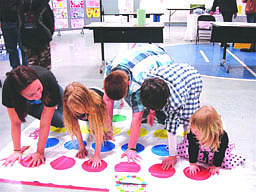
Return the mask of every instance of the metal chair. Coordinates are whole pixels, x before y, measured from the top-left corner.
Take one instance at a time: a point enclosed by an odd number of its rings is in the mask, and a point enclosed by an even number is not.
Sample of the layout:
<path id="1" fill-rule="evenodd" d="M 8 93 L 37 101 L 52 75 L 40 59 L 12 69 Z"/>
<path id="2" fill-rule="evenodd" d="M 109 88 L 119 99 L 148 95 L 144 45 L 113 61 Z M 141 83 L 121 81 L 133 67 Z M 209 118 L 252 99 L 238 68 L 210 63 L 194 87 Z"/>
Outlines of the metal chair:
<path id="1" fill-rule="evenodd" d="M 211 22 L 215 22 L 216 20 L 214 16 L 210 15 L 200 15 L 197 19 L 197 24 L 196 39 L 196 43 L 198 42 L 200 38 L 201 38 L 205 40 L 210 40 L 211 34 L 211 29 L 212 27 Z"/>

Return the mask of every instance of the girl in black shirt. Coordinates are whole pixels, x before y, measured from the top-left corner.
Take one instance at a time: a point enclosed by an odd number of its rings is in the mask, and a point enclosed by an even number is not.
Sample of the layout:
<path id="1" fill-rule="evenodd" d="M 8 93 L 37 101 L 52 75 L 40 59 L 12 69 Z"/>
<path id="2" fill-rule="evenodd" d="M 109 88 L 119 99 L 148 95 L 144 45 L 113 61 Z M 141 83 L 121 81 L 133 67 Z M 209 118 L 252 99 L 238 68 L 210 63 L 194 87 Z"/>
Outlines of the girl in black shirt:
<path id="1" fill-rule="evenodd" d="M 89 154 L 84 145 L 82 136 L 78 120 L 88 120 L 90 133 L 94 136 L 96 143 L 94 156 L 90 160 L 92 167 L 96 168 L 101 165 L 101 159 L 100 155 L 101 145 L 103 141 L 104 131 L 112 134 L 112 127 L 109 125 L 107 109 L 103 100 L 103 92 L 99 90 L 95 89 L 88 89 L 80 83 L 74 82 L 67 86 L 64 92 L 63 101 L 63 105 L 64 123 L 66 130 L 70 133 L 73 138 L 74 135 L 77 139 L 79 144 L 79 150 L 75 157 L 84 158 Z M 104 139 L 112 139 L 112 135 L 107 135 L 109 137 Z"/>
<path id="2" fill-rule="evenodd" d="M 22 155 L 20 137 L 21 127 L 21 123 L 25 121 L 25 117 L 29 114 L 39 119 L 40 119 L 40 125 L 39 138 L 36 152 L 27 156 L 25 159 L 30 161 L 28 165 L 33 167 L 38 166 L 45 161 L 44 151 L 49 132 L 50 126 L 51 125 L 58 127 L 63 127 L 62 101 L 61 90 L 53 74 L 48 70 L 39 66 L 33 66 L 29 67 L 25 66 L 18 66 L 9 73 L 3 85 L 2 98 L 2 104 L 7 107 L 8 112 L 11 123 L 11 131 L 14 149 L 14 152 L 9 157 L 2 159 L 6 162 L 2 164 L 6 166 L 9 164 L 13 165 L 16 160 L 21 161 Z M 36 100 L 40 104 L 33 104 Z"/>
<path id="3" fill-rule="evenodd" d="M 220 116 L 213 107 L 209 106 L 204 106 L 199 109 L 191 116 L 190 123 L 190 132 L 187 136 L 189 143 L 188 149 L 190 166 L 187 170 L 190 174 L 194 174 L 200 170 L 196 163 L 198 158 L 199 146 L 204 149 L 214 152 L 213 165 L 208 168 L 210 173 L 213 175 L 216 173 L 219 174 L 219 169 L 221 165 L 224 158 L 226 149 L 228 145 L 228 138 L 227 134 L 223 129 L 222 121 Z"/>

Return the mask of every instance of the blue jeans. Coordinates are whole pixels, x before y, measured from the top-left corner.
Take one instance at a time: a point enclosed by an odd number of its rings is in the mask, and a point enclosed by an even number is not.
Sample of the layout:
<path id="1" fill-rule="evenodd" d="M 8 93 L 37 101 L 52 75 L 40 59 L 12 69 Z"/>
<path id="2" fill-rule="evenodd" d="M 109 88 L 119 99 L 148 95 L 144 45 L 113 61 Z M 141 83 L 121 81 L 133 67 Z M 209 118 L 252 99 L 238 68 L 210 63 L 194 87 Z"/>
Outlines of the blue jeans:
<path id="1" fill-rule="evenodd" d="M 249 14 L 247 14 L 247 22 L 250 23 L 256 23 L 256 11 L 255 13 Z"/>
<path id="2" fill-rule="evenodd" d="M 1 28 L 3 35 L 4 40 L 6 49 L 9 55 L 9 58 L 10 64 L 13 69 L 21 64 L 20 62 L 18 48 L 17 50 L 17 46 L 19 43 L 19 38 L 17 22 L 3 22 L 5 21 L 1 22 Z M 22 60 L 22 65 L 28 65 L 27 57 L 25 53 L 21 50 Z"/>

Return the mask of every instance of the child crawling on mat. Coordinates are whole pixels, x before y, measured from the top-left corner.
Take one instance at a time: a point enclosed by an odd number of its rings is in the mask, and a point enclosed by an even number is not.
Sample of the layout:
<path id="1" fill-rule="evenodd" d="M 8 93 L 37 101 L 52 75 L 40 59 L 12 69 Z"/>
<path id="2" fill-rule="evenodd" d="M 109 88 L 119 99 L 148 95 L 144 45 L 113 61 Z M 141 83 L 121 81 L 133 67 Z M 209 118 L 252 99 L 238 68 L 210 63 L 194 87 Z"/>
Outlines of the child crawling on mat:
<path id="1" fill-rule="evenodd" d="M 227 133 L 223 129 L 221 117 L 212 106 L 203 106 L 196 111 L 191 117 L 190 122 L 190 132 L 187 136 L 188 142 L 189 140 L 189 145 L 188 149 L 190 166 L 187 170 L 188 173 L 192 175 L 196 174 L 200 169 L 196 163 L 197 163 L 199 151 L 199 148 L 205 149 L 214 152 L 213 159 L 213 165 L 208 168 L 210 173 L 213 175 L 215 174 L 219 174 L 219 169 L 223 161 L 225 154 L 225 152 L 228 146 L 229 141 Z"/>
<path id="2" fill-rule="evenodd" d="M 75 157 L 81 158 L 85 158 L 88 154 L 88 152 L 84 145 L 82 135 L 79 124 L 78 120 L 88 121 L 90 133 L 93 135 L 96 143 L 94 156 L 89 160 L 93 168 L 101 167 L 101 159 L 100 154 L 101 146 L 103 139 L 112 139 L 112 128 L 109 123 L 107 110 L 105 104 L 103 100 L 103 92 L 99 89 L 92 88 L 88 89 L 80 83 L 76 82 L 73 82 L 65 88 L 63 99 L 63 105 L 64 123 L 66 130 L 70 133 L 73 138 L 74 135 L 77 139 L 79 144 L 79 150 Z M 104 136 L 104 129 L 106 129 L 106 132 Z M 111 135 L 107 134 L 111 132 Z"/>

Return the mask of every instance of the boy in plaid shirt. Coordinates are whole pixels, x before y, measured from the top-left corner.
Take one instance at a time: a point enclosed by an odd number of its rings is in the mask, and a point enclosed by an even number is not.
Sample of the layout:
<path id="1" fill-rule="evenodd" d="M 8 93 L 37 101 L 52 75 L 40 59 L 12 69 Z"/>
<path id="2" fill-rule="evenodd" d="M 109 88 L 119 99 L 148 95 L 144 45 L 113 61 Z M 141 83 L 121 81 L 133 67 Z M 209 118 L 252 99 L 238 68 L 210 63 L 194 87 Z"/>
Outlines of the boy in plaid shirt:
<path id="1" fill-rule="evenodd" d="M 170 57 L 168 55 L 163 49 L 154 45 L 147 45 L 141 47 L 132 49 L 122 56 L 114 59 L 111 64 L 107 65 L 106 70 L 106 77 L 104 81 L 104 98 L 109 114 L 109 119 L 112 125 L 113 107 L 113 101 L 124 98 L 127 103 L 131 106 L 133 111 L 128 148 L 122 155 L 122 157 L 127 156 L 128 161 L 139 161 L 140 157 L 137 154 L 136 149 L 136 145 L 139 137 L 141 122 L 145 107 L 150 108 L 147 118 L 148 125 L 153 125 L 155 114 L 157 117 L 160 111 L 164 114 L 165 124 L 168 131 L 170 157 L 164 160 L 162 168 L 167 169 L 176 164 L 176 143 L 175 136 L 176 130 L 180 123 L 184 123 L 185 127 L 189 125 L 189 117 L 200 107 L 199 100 L 202 87 L 202 82 L 198 73 L 195 69 L 188 65 L 184 64 L 173 64 Z"/>

